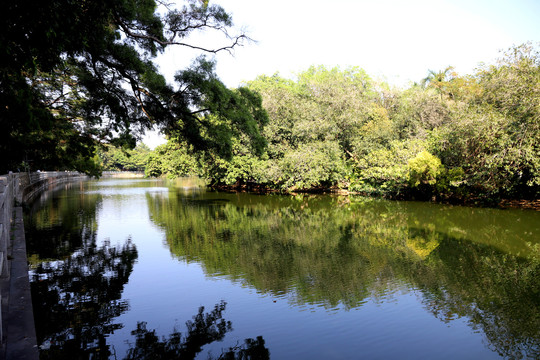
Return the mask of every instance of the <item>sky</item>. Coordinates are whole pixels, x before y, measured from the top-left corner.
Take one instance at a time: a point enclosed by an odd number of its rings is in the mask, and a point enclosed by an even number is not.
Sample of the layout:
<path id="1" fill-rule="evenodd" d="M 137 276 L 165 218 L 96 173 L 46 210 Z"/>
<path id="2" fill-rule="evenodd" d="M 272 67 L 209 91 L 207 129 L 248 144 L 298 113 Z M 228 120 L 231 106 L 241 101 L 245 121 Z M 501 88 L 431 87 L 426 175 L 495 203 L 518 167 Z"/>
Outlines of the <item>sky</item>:
<path id="1" fill-rule="evenodd" d="M 295 75 L 314 65 L 345 68 L 355 66 L 362 68 L 373 78 L 386 81 L 395 86 L 404 87 L 427 76 L 429 70 L 440 70 L 452 65 L 459 74 L 470 74 L 482 62 L 489 64 L 494 63 L 501 51 L 528 41 L 540 43 L 540 0 L 291 0 L 210 0 L 211 4 L 220 4 L 232 17 L 236 31 L 244 30 L 250 38 L 255 40 L 235 49 L 232 54 L 225 52 L 216 55 L 216 71 L 221 80 L 229 87 L 234 88 L 261 75 L 271 75 L 278 73 L 283 77 L 294 79 Z M 188 66 L 197 54 L 184 48 L 171 48 L 158 58 L 161 70 L 171 81 L 175 72 Z M 194 35 L 193 41 L 199 44 L 212 44 L 223 40 L 207 33 Z"/>

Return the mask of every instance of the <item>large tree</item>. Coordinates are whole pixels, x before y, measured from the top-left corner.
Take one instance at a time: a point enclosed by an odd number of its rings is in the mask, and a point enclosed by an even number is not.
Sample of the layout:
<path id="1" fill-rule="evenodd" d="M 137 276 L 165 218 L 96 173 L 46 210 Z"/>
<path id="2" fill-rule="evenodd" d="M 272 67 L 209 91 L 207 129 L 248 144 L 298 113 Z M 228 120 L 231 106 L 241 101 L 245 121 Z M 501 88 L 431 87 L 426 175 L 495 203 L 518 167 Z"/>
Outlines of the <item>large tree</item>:
<path id="1" fill-rule="evenodd" d="M 199 149 L 206 149 L 216 145 L 225 137 L 241 132 L 248 134 L 256 148 L 265 145 L 259 134 L 259 123 L 265 119 L 259 98 L 246 90 L 234 91 L 227 89 L 215 75 L 213 61 L 199 57 L 190 68 L 179 71 L 175 78 L 177 84 L 168 84 L 155 65 L 156 56 L 168 46 L 176 46 L 211 54 L 222 51 L 230 51 L 247 39 L 246 34 L 228 35 L 232 24 L 231 17 L 219 6 L 204 1 L 186 0 L 183 5 L 174 7 L 157 0 L 9 0 L 3 7 L 0 25 L 0 149 L 0 173 L 20 169 L 29 164 L 35 169 L 75 169 L 91 173 L 100 171 L 93 160 L 98 144 L 108 143 L 133 148 L 139 135 L 157 124 L 166 133 L 173 133 Z M 188 41 L 191 34 L 206 30 L 224 34 L 224 45 L 216 48 Z M 228 117 L 230 126 L 219 130 L 219 140 L 214 139 L 213 123 L 206 120 L 209 115 Z"/>

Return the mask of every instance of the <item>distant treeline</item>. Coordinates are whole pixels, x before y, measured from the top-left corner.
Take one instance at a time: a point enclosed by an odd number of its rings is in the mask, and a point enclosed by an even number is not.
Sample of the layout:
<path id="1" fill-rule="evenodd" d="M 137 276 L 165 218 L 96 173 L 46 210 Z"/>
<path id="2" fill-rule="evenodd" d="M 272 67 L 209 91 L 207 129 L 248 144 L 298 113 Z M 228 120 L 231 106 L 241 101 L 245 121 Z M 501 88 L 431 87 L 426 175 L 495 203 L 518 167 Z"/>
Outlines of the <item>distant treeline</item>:
<path id="1" fill-rule="evenodd" d="M 540 194 L 540 54 L 538 48 L 530 44 L 510 48 L 494 65 L 482 65 L 471 75 L 458 75 L 451 66 L 439 71 L 430 71 L 425 79 L 404 89 L 394 88 L 383 82 L 372 79 L 362 69 L 354 67 L 345 69 L 317 66 L 300 73 L 295 81 L 275 75 L 259 77 L 247 84 L 248 89 L 260 95 L 269 120 L 260 124 L 260 130 L 267 142 L 263 152 L 252 150 L 250 138 L 244 133 L 225 138 L 223 146 L 232 148 L 232 156 L 224 156 L 212 149 L 195 151 L 191 147 L 171 136 L 168 141 L 151 152 L 146 148 L 136 149 L 132 158 L 139 165 L 125 165 L 120 155 L 104 155 L 105 169 L 145 170 L 147 175 L 175 177 L 189 175 L 201 176 L 214 186 L 254 186 L 288 192 L 339 189 L 398 198 L 436 198 L 443 200 L 518 198 L 538 198 Z M 215 119 L 226 124 L 227 119 Z"/>

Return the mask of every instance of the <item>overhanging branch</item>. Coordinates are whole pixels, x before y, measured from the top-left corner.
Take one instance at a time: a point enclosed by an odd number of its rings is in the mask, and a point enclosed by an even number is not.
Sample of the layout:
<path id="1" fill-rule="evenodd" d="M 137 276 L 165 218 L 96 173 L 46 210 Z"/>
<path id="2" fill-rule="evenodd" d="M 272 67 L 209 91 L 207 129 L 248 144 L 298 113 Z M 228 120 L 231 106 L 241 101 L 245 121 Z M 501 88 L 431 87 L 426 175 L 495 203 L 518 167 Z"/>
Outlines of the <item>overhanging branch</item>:
<path id="1" fill-rule="evenodd" d="M 225 28 L 226 27 L 210 25 L 205 21 L 203 23 L 187 26 L 181 29 L 167 29 L 168 32 L 172 33 L 172 36 L 168 39 L 161 39 L 155 36 L 145 33 L 138 32 L 134 29 L 130 28 L 126 23 L 121 20 L 119 16 L 115 16 L 115 21 L 125 34 L 128 37 L 135 39 L 146 40 L 151 41 L 163 47 L 174 45 L 181 46 L 213 54 L 224 51 L 231 52 L 236 46 L 242 46 L 242 41 L 246 40 L 249 41 L 253 41 L 246 34 L 242 33 L 236 36 L 230 36 Z M 173 40 L 178 36 L 179 33 L 186 33 L 197 29 L 201 29 L 203 28 L 212 29 L 222 32 L 232 43 L 223 47 L 215 48 L 209 48 L 202 46 L 193 45 L 186 42 L 177 41 Z"/>

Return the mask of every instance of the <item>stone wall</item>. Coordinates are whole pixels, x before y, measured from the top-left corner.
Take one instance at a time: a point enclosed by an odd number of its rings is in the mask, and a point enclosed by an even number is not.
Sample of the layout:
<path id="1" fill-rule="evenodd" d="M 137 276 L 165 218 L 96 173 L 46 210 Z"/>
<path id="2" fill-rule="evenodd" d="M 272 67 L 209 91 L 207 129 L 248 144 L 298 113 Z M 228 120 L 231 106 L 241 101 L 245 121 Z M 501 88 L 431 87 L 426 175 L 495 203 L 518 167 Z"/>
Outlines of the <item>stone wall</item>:
<path id="1" fill-rule="evenodd" d="M 19 201 L 15 198 L 19 192 L 19 179 L 18 174 L 10 174 L 8 175 L 0 176 L 0 277 L 5 277 L 9 276 L 9 270 L 7 263 L 8 246 L 11 237 L 12 217 L 14 205 Z"/>
<path id="2" fill-rule="evenodd" d="M 0 176 L 0 277 L 9 276 L 9 269 L 7 265 L 7 256 L 11 233 L 11 228 L 13 212 L 14 207 L 32 201 L 36 196 L 42 192 L 53 188 L 57 185 L 63 183 L 87 178 L 87 176 L 76 172 L 35 172 L 33 173 L 12 173 Z"/>
<path id="3" fill-rule="evenodd" d="M 0 358 L 5 358 L 6 354 L 11 354 L 15 357 L 20 357 L 12 354 L 27 354 L 24 358 L 37 358 L 37 349 L 32 349 L 35 345 L 30 346 L 28 334 L 33 334 L 33 342 L 35 342 L 35 335 L 28 279 L 28 273 L 24 240 L 24 230 L 22 218 L 22 204 L 31 202 L 41 192 L 54 189 L 57 185 L 68 182 L 86 179 L 86 175 L 74 172 L 37 172 L 33 173 L 12 173 L 0 176 Z M 24 296 L 12 294 L 14 287 L 18 292 L 25 291 Z M 12 278 L 12 265 L 16 262 L 18 267 Z M 27 321 L 21 321 L 24 317 Z M 22 280 L 26 284 L 21 284 Z M 20 249 L 25 251 L 21 253 Z"/>

